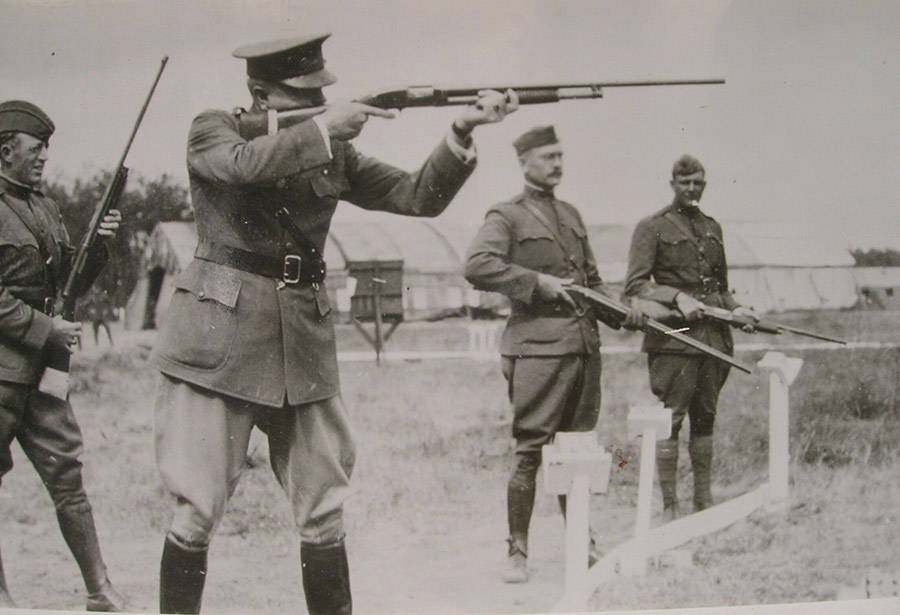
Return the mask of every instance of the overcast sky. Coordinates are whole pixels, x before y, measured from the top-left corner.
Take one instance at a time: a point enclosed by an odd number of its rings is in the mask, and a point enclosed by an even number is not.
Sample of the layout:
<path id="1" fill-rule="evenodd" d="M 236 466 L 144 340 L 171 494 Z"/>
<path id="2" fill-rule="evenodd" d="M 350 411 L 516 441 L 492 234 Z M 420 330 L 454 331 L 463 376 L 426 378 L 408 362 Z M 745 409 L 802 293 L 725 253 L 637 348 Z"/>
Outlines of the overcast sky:
<path id="1" fill-rule="evenodd" d="M 888 1 L 565 1 L 328 1 L 26 1 L 0 0 L 0 99 L 28 99 L 46 110 L 57 124 L 47 174 L 49 178 L 87 177 L 116 163 L 163 54 L 171 58 L 127 162 L 134 172 L 150 179 L 166 172 L 186 184 L 185 138 L 191 120 L 200 110 L 249 105 L 243 62 L 229 55 L 240 44 L 309 33 L 332 32 L 324 47 L 328 67 L 340 80 L 325 92 L 332 99 L 356 97 L 388 86 L 582 82 L 725 77 L 726 86 L 608 89 L 604 99 L 524 107 L 502 124 L 476 130 L 479 167 L 444 216 L 448 222 L 478 224 L 488 206 L 519 191 L 522 178 L 510 143 L 531 126 L 554 123 L 565 149 L 565 174 L 557 195 L 578 206 L 589 223 L 632 223 L 665 205 L 672 195 L 668 183 L 672 161 L 687 151 L 705 162 L 709 184 L 702 206 L 726 225 L 730 221 L 778 221 L 795 228 L 800 225 L 849 246 L 900 246 L 900 224 L 896 213 L 900 184 L 900 136 L 898 128 L 900 45 L 895 41 L 900 18 L 900 3 Z M 407 109 L 395 120 L 372 119 L 355 143 L 360 150 L 408 169 L 416 168 L 444 134 L 458 109 Z M 356 219 L 356 209 L 346 204 L 338 219 Z"/>

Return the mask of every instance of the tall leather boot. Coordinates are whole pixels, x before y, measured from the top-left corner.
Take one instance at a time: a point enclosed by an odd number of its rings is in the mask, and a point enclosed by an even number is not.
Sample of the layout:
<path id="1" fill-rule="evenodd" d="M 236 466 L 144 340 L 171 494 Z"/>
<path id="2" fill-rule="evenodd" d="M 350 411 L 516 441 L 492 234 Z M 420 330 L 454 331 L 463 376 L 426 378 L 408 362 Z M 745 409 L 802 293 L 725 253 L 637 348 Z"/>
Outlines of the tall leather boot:
<path id="1" fill-rule="evenodd" d="M 508 541 L 509 547 L 507 563 L 502 576 L 505 583 L 525 583 L 528 579 L 527 565 L 528 543 L 528 533 L 535 497 L 535 488 L 534 484 L 524 485 L 511 481 L 508 487 L 507 498 L 509 533 Z"/>
<path id="2" fill-rule="evenodd" d="M 713 436 L 692 436 L 689 443 L 689 450 L 694 478 L 694 511 L 700 511 L 708 508 L 713 504 L 710 490 L 713 449 Z"/>
<path id="3" fill-rule="evenodd" d="M 663 498 L 663 517 L 666 522 L 676 519 L 679 515 L 677 492 L 678 441 L 676 438 L 657 441 L 656 456 L 658 478 Z"/>
<path id="4" fill-rule="evenodd" d="M 16 604 L 12 599 L 8 592 L 8 588 L 3 569 L 2 560 L 2 556 L 0 556 L 0 608 L 16 608 Z"/>
<path id="5" fill-rule="evenodd" d="M 195 614 L 200 612 L 202 597 L 206 576 L 208 547 L 200 546 L 189 548 L 169 535 L 166 539 L 161 559 L 159 594 L 160 614 Z"/>
<path id="6" fill-rule="evenodd" d="M 63 506 L 57 509 L 57 518 L 61 532 L 81 571 L 88 594 L 86 611 L 119 612 L 125 610 L 125 600 L 113 587 L 107 576 L 107 570 L 102 558 L 92 513 L 90 506 Z"/>
<path id="7" fill-rule="evenodd" d="M 321 545 L 303 542 L 301 546 L 302 579 L 309 615 L 351 615 L 352 605 L 348 562 L 343 538 L 333 542 Z"/>

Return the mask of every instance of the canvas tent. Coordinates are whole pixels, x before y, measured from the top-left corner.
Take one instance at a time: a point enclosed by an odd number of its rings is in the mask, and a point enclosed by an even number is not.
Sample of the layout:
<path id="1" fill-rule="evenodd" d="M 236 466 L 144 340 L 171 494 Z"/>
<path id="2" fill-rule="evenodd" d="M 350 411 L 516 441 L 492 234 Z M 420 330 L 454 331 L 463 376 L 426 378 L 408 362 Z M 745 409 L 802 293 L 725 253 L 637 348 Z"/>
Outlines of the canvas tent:
<path id="1" fill-rule="evenodd" d="M 333 305 L 346 318 L 356 284 L 348 274 L 348 262 L 403 260 L 403 310 L 407 318 L 423 318 L 475 309 L 502 312 L 507 302 L 499 295 L 474 291 L 462 275 L 466 250 L 477 232 L 477 226 L 443 224 L 439 220 L 385 216 L 374 223 L 336 223 L 331 227 L 324 251 L 328 269 L 326 284 Z M 729 284 L 737 300 L 762 312 L 851 308 L 858 300 L 853 257 L 841 244 L 792 226 L 750 223 L 723 223 L 729 270 Z M 150 237 L 142 262 L 138 284 L 126 309 L 126 327 L 133 328 L 153 326 L 167 305 L 172 294 L 171 279 L 190 262 L 197 240 L 193 222 L 160 223 Z M 598 225 L 587 228 L 602 279 L 620 290 L 625 278 L 633 225 Z"/>

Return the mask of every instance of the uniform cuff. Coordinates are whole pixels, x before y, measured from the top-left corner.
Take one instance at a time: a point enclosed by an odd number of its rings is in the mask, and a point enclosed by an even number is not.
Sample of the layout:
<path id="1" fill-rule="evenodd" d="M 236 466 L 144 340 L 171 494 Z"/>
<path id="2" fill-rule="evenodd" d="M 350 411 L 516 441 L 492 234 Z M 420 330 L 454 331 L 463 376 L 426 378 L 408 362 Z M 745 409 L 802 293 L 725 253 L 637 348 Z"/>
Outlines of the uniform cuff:
<path id="1" fill-rule="evenodd" d="M 456 158 L 468 165 L 476 164 L 477 154 L 474 143 L 471 139 L 467 147 L 460 144 L 455 134 L 450 130 L 447 134 L 445 140 L 449 148 Z"/>
<path id="2" fill-rule="evenodd" d="M 52 319 L 47 315 L 35 309 L 26 306 L 26 309 L 30 309 L 33 314 L 31 322 L 22 340 L 22 344 L 30 348 L 39 349 L 43 348 L 46 344 L 52 329 Z"/>

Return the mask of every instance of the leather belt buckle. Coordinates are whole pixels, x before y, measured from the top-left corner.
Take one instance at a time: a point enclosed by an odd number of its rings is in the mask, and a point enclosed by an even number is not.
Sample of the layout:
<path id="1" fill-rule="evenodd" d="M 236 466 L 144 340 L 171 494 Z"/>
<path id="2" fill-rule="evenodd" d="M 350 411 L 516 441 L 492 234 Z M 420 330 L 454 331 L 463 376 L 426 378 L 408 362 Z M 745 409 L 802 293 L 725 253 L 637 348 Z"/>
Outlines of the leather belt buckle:
<path id="1" fill-rule="evenodd" d="M 299 255 L 289 255 L 284 255 L 284 264 L 282 278 L 286 284 L 295 284 L 299 283 L 301 276 L 301 268 L 302 260 Z"/>

